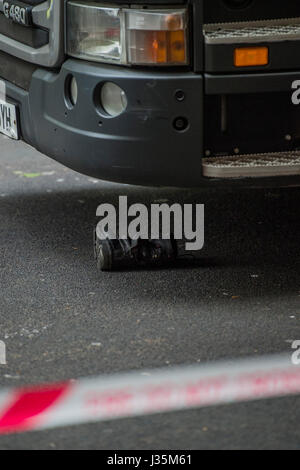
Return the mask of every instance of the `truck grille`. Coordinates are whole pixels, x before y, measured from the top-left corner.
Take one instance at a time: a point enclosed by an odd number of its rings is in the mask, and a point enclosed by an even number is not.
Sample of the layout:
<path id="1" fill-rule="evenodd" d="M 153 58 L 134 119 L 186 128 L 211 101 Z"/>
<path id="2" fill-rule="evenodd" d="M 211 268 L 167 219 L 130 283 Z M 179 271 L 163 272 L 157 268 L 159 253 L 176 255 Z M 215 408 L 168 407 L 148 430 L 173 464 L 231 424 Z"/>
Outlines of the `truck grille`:
<path id="1" fill-rule="evenodd" d="M 49 10 L 49 1 L 37 0 L 23 1 L 23 3 L 33 6 L 32 14 L 33 26 L 26 27 L 15 23 L 4 16 L 3 9 L 3 1 L 0 0 L 0 50 L 10 55 L 33 64 L 48 67 L 55 67 L 61 64 L 63 57 L 63 10 L 64 2 L 55 0 Z"/>

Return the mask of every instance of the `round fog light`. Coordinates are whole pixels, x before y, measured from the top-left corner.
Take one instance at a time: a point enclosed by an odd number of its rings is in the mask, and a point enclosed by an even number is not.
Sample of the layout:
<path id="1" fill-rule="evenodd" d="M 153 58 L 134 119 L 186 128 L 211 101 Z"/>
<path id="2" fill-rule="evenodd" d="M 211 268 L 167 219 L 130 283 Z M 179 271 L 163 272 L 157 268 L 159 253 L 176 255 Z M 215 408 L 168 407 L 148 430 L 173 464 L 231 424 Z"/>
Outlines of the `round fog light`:
<path id="1" fill-rule="evenodd" d="M 119 86 L 114 83 L 110 82 L 105 82 L 101 89 L 101 105 L 105 112 L 110 116 L 115 117 L 119 115 L 124 112 L 127 106 L 127 100 L 126 93 Z"/>
<path id="2" fill-rule="evenodd" d="M 71 103 L 74 107 L 77 103 L 78 97 L 78 87 L 76 79 L 73 76 L 70 82 L 70 90 L 69 88 L 70 98 Z"/>

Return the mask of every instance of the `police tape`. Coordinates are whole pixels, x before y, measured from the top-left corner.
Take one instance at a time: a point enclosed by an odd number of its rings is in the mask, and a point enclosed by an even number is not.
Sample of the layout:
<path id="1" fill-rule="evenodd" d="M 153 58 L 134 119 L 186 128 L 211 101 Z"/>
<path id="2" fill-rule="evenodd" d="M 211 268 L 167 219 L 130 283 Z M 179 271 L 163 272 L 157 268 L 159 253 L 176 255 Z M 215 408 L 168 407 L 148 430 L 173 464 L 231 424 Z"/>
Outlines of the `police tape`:
<path id="1" fill-rule="evenodd" d="M 300 393 L 300 366 L 293 365 L 290 357 L 280 355 L 193 366 L 185 366 L 145 371 L 139 371 L 66 382 L 59 384 L 8 390 L 0 393 L 0 434 L 48 429 L 57 427 L 165 412 L 276 397 L 295 395 Z"/>

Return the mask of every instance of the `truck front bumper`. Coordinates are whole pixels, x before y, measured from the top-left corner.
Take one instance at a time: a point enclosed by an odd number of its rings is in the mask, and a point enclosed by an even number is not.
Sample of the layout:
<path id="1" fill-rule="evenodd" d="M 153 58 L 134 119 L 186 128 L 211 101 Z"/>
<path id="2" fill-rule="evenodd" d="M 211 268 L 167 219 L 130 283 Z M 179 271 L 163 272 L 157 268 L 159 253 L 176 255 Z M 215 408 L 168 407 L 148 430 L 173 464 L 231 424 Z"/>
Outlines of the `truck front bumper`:
<path id="1" fill-rule="evenodd" d="M 122 67 L 94 64 L 68 59 L 57 73 L 43 69 L 34 70 L 28 91 L 6 81 L 7 99 L 17 104 L 19 111 L 21 138 L 46 155 L 79 172 L 96 178 L 132 184 L 159 186 L 200 187 L 221 185 L 240 186 L 277 186 L 300 185 L 300 176 L 290 176 L 271 178 L 241 178 L 228 180 L 202 177 L 202 160 L 206 147 L 204 132 L 208 134 L 207 127 L 208 117 L 203 117 L 207 95 L 235 93 L 242 82 L 246 91 L 252 86 L 254 92 L 259 86 L 264 93 L 273 87 L 274 92 L 289 89 L 293 80 L 300 77 L 300 73 L 293 72 L 279 74 L 245 75 L 243 81 L 230 79 L 230 76 L 205 76 L 186 71 L 180 73 L 173 71 L 166 72 L 130 69 Z M 128 106 L 122 114 L 114 118 L 108 116 L 99 109 L 99 98 L 101 85 L 106 82 L 114 82 L 126 92 Z M 78 85 L 78 100 L 76 106 L 70 107 L 66 98 L 66 85 L 71 77 L 75 77 Z M 174 124 L 178 118 L 184 118 L 187 127 L 183 130 L 177 130 Z"/>
<path id="2" fill-rule="evenodd" d="M 38 68 L 33 74 L 28 92 L 6 82 L 6 91 L 8 99 L 18 104 L 22 138 L 40 151 L 74 170 L 97 178 L 132 184 L 185 186 L 198 186 L 201 176 L 201 157 L 203 145 L 203 76 L 187 72 L 179 73 L 146 72 L 110 66 L 101 66 L 74 60 L 67 60 L 58 74 Z M 114 118 L 107 116 L 99 110 L 98 101 L 101 85 L 106 82 L 113 82 L 119 85 L 127 94 L 128 104 L 125 112 Z M 71 76 L 76 78 L 78 86 L 78 102 L 71 110 L 65 95 L 66 84 Z M 174 128 L 174 123 L 177 118 L 184 118 L 188 124 L 184 131 L 179 131 Z M 179 101 L 175 98 L 178 90 L 184 91 L 184 99 Z"/>

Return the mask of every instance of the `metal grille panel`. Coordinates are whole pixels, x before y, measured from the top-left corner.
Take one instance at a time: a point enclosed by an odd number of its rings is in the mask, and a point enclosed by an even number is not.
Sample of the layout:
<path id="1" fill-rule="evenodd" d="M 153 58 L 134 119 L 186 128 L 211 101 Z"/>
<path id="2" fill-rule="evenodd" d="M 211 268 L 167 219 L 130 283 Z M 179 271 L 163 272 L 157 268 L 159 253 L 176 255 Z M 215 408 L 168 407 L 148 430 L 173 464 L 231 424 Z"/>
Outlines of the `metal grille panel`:
<path id="1" fill-rule="evenodd" d="M 233 156 L 225 157 L 219 157 L 203 158 L 203 172 L 204 176 L 222 178 L 247 177 L 262 177 L 273 176 L 296 175 L 300 175 L 300 152 L 286 152 Z"/>
<path id="2" fill-rule="evenodd" d="M 266 41 L 275 41 L 296 40 L 300 39 L 300 18 L 294 18 L 296 19 L 280 20 L 276 20 L 265 22 L 222 23 L 211 25 L 204 25 L 204 30 L 205 42 L 208 44 L 244 43 Z"/>

